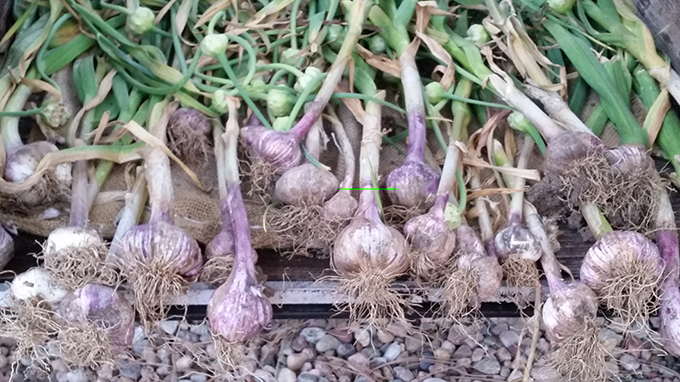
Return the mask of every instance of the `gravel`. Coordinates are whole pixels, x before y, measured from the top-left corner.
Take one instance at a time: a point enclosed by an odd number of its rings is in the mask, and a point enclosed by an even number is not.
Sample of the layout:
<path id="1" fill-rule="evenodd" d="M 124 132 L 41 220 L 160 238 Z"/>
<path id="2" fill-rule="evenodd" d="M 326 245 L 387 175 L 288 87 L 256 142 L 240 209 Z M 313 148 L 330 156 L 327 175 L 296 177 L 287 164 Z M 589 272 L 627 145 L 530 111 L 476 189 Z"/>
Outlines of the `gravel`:
<path id="1" fill-rule="evenodd" d="M 514 318 L 495 318 L 447 326 L 423 320 L 420 332 L 410 332 L 395 323 L 382 330 L 348 330 L 346 322 L 339 320 L 316 320 L 274 323 L 271 336 L 256 340 L 249 347 L 240 380 L 251 382 L 361 382 L 371 381 L 418 382 L 508 380 L 521 379 L 531 347 L 531 330 L 525 330 L 522 338 L 525 321 Z M 191 354 L 181 354 L 173 347 L 160 345 L 152 335 L 146 336 L 140 328 L 135 331 L 134 349 L 135 359 L 118 362 L 116 367 L 104 366 L 97 370 L 70 369 L 59 359 L 50 360 L 52 375 L 50 380 L 58 382 L 158 382 L 163 381 L 206 382 L 212 379 Z M 680 382 L 680 363 L 674 357 L 665 355 L 645 341 L 624 340 L 624 336 L 613 328 L 602 327 L 601 339 L 611 354 L 607 367 L 616 373 L 619 381 Z M 159 325 L 159 333 L 192 342 L 214 358 L 216 354 L 207 325 L 199 323 L 190 325 L 173 321 L 165 321 Z M 554 348 L 541 332 L 535 347 L 535 359 L 530 375 L 533 382 L 562 381 L 561 376 L 549 365 L 547 357 Z M 0 347 L 0 382 L 7 381 L 14 358 L 15 344 L 8 342 Z M 20 365 L 12 381 L 47 381 L 28 373 L 25 366 Z"/>

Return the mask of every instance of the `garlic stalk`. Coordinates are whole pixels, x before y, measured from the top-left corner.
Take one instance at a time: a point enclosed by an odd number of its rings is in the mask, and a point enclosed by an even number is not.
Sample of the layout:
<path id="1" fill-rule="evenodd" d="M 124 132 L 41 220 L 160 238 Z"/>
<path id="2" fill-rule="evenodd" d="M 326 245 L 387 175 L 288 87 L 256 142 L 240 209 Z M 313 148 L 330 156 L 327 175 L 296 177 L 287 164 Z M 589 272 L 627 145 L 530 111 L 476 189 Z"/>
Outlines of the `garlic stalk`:
<path id="1" fill-rule="evenodd" d="M 257 282 L 255 267 L 255 252 L 251 244 L 250 227 L 240 188 L 237 153 L 237 147 L 239 130 L 235 103 L 229 101 L 229 119 L 219 149 L 224 148 L 218 157 L 222 160 L 224 177 L 226 181 L 226 195 L 222 205 L 229 211 L 231 229 L 234 242 L 234 262 L 231 274 L 226 282 L 217 289 L 208 303 L 207 314 L 212 333 L 216 336 L 216 342 L 220 351 L 220 361 L 230 367 L 238 365 L 242 356 L 241 348 L 237 345 L 252 339 L 264 329 L 269 327 L 272 316 L 272 309 L 268 300 L 263 294 L 263 286 Z"/>
<path id="2" fill-rule="evenodd" d="M 599 337 L 599 328 L 596 322 L 598 303 L 596 295 L 587 285 L 575 281 L 567 282 L 562 278 L 560 266 L 555 256 L 549 239 L 544 228 L 542 219 L 532 204 L 524 202 L 524 213 L 528 228 L 535 237 L 539 240 L 542 250 L 541 264 L 547 280 L 550 291 L 550 295 L 543 305 L 542 317 L 549 340 L 558 345 L 558 349 L 550 356 L 549 363 L 561 374 L 569 379 L 576 378 L 586 381 L 604 381 L 610 376 L 611 372 L 606 366 L 608 354 Z"/>
<path id="3" fill-rule="evenodd" d="M 144 150 L 144 173 L 147 183 L 151 213 L 147 223 L 135 227 L 124 233 L 120 239 L 117 254 L 122 275 L 129 281 L 135 294 L 135 308 L 140 313 L 143 323 L 147 325 L 164 317 L 169 299 L 185 291 L 193 277 L 198 275 L 203 264 L 201 252 L 197 242 L 186 232 L 174 224 L 174 214 L 173 187 L 169 159 L 159 147 L 147 146 Z M 152 128 L 152 132 L 158 139 L 164 139 L 166 135 L 167 118 L 163 118 Z M 174 105 L 170 104 L 163 114 L 167 117 Z"/>
<path id="4" fill-rule="evenodd" d="M 362 144 L 360 158 L 360 185 L 362 189 L 357 210 L 349 225 L 341 231 L 335 240 L 331 260 L 332 267 L 338 273 L 339 283 L 338 292 L 348 297 L 348 306 L 351 323 L 357 323 L 362 319 L 367 319 L 370 325 L 377 325 L 383 319 L 405 323 L 405 317 L 401 297 L 390 289 L 391 283 L 398 277 L 406 272 L 409 266 L 408 247 L 405 239 L 399 232 L 383 223 L 376 201 L 377 194 L 374 190 L 374 170 L 379 168 L 379 154 L 381 143 L 381 111 L 379 103 L 368 101 L 363 122 Z M 380 91 L 374 96 L 379 99 L 384 99 L 386 92 Z"/>
<path id="5" fill-rule="evenodd" d="M 536 287 L 539 275 L 535 263 L 541 256 L 541 246 L 531 232 L 522 226 L 522 214 L 524 199 L 524 191 L 526 180 L 520 176 L 511 176 L 507 175 L 508 185 L 515 189 L 511 197 L 507 226 L 496 234 L 494 242 L 496 250 L 502 264 L 505 278 L 510 286 Z M 525 170 L 535 143 L 529 136 L 525 136 L 516 168 Z M 501 153 L 504 148 L 500 147 L 497 153 Z"/>

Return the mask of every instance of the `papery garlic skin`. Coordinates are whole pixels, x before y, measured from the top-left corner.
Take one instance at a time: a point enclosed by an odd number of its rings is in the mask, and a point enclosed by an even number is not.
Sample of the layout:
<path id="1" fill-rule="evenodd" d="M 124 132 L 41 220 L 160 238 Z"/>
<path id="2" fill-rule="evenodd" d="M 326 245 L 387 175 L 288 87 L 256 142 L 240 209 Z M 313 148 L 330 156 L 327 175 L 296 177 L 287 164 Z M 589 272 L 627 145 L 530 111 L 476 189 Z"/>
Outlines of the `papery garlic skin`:
<path id="1" fill-rule="evenodd" d="M 58 286 L 47 270 L 40 268 L 33 268 L 16 276 L 12 282 L 11 288 L 13 297 L 19 300 L 25 301 L 34 298 L 42 298 L 51 303 L 57 303 L 70 292 Z"/>
<path id="2" fill-rule="evenodd" d="M 526 229 L 520 226 L 514 225 L 502 230 L 496 235 L 494 240 L 496 251 L 501 258 L 506 258 L 513 255 L 517 255 L 523 259 L 534 262 L 539 260 L 542 254 L 540 244 L 532 234 Z"/>
<path id="3" fill-rule="evenodd" d="M 323 216 L 326 221 L 342 221 L 350 219 L 355 213 L 358 206 L 358 201 L 347 192 L 341 191 L 337 193 L 323 205 Z"/>
<path id="4" fill-rule="evenodd" d="M 566 170 L 574 161 L 597 155 L 604 155 L 605 148 L 600 139 L 593 134 L 582 132 L 564 132 L 552 139 L 546 149 L 545 160 L 545 173 L 560 173 Z"/>
<path id="5" fill-rule="evenodd" d="M 87 284 L 64 297 L 59 307 L 59 316 L 68 323 L 81 322 L 91 322 L 100 329 L 108 331 L 112 344 L 121 347 L 129 347 L 132 343 L 135 327 L 135 312 L 131 304 L 118 292 L 112 288 L 97 284 Z"/>
<path id="6" fill-rule="evenodd" d="M 584 257 L 580 271 L 580 280 L 591 288 L 597 293 L 606 286 L 606 277 L 612 272 L 614 267 L 624 265 L 628 263 L 648 263 L 654 265 L 654 270 L 660 280 L 663 270 L 664 264 L 657 246 L 650 240 L 638 233 L 630 231 L 614 231 L 604 235 L 591 246 Z"/>
<path id="7" fill-rule="evenodd" d="M 614 171 L 620 174 L 627 174 L 633 172 L 639 172 L 651 174 L 657 173 L 656 172 L 654 161 L 648 154 L 644 146 L 637 145 L 622 145 L 606 150 L 604 154 Z"/>
<path id="8" fill-rule="evenodd" d="M 256 125 L 254 126 L 247 126 L 241 129 L 240 134 L 246 145 L 250 147 L 262 160 L 271 165 L 280 173 L 299 165 L 302 159 L 302 154 L 299 145 L 298 139 L 290 133 L 270 130 L 263 126 Z"/>
<path id="9" fill-rule="evenodd" d="M 7 232 L 4 228 L 0 227 L 0 269 L 3 269 L 12 258 L 14 255 L 14 244 L 12 236 Z"/>
<path id="10" fill-rule="evenodd" d="M 560 342 L 567 339 L 575 333 L 577 333 L 583 329 L 588 321 L 596 318 L 598 306 L 598 301 L 596 295 L 589 287 L 584 284 L 579 282 L 568 283 L 561 282 L 559 287 L 555 288 L 551 287 L 551 294 L 544 304 L 542 312 L 543 322 L 546 328 L 546 333 L 551 341 Z"/>
<path id="11" fill-rule="evenodd" d="M 660 300 L 660 306 L 659 315 L 661 320 L 660 325 L 660 332 L 664 347 L 664 349 L 676 357 L 680 357 L 680 287 L 677 280 L 666 279 L 662 286 L 662 294 Z"/>
<path id="12" fill-rule="evenodd" d="M 339 182 L 335 175 L 328 171 L 321 169 L 310 163 L 306 163 L 284 172 L 276 183 L 274 195 L 277 200 L 289 205 L 299 206 L 320 205 L 338 192 Z"/>
<path id="13" fill-rule="evenodd" d="M 72 247 L 86 247 L 104 245 L 104 241 L 102 240 L 97 231 L 91 228 L 75 227 L 62 227 L 56 229 L 51 232 L 46 241 L 44 251 L 46 256 L 58 252 L 65 250 Z"/>

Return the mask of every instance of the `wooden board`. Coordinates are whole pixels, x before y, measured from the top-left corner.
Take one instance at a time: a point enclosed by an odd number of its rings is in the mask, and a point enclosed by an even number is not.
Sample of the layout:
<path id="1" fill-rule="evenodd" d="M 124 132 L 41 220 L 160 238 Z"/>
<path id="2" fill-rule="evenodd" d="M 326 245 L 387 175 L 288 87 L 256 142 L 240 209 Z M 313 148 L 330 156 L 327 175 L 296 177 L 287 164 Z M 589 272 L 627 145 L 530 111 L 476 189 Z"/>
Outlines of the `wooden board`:
<path id="1" fill-rule="evenodd" d="M 659 49 L 668 55 L 675 70 L 680 72 L 680 1 L 674 0 L 634 0 L 639 16 L 645 23 L 650 30 L 653 36 L 658 49 Z"/>

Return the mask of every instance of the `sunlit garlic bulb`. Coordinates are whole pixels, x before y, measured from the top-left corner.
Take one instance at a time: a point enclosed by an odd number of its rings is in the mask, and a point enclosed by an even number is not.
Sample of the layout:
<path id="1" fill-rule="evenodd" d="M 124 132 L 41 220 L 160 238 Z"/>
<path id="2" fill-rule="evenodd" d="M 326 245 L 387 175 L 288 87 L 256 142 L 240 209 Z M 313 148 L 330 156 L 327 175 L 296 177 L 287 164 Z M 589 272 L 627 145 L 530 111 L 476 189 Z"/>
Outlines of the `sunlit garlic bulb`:
<path id="1" fill-rule="evenodd" d="M 542 251 L 539 242 L 527 229 L 517 225 L 513 225 L 503 229 L 496 235 L 494 241 L 496 250 L 499 256 L 504 259 L 514 255 L 519 256 L 520 258 L 534 262 L 541 258 Z"/>

